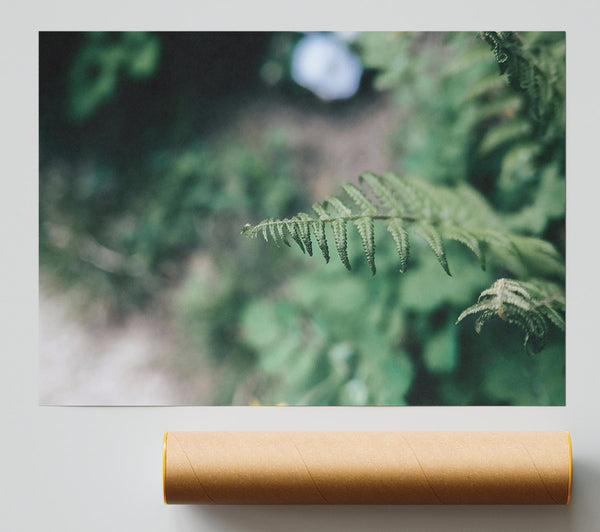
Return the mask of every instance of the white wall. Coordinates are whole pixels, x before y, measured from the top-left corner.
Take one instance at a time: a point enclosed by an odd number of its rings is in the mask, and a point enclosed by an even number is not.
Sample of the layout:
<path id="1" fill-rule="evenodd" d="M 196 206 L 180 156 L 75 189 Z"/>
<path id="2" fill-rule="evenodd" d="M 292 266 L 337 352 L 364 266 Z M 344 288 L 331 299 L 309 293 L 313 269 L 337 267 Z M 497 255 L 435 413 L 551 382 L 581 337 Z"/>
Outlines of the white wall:
<path id="1" fill-rule="evenodd" d="M 163 14 L 157 10 L 162 4 L 148 6 L 140 2 L 107 0 L 92 8 L 83 3 L 55 2 L 39 6 L 27 1 L 3 9 L 0 38 L 2 156 L 0 205 L 2 240 L 0 323 L 3 361 L 0 376 L 1 438 L 0 529 L 10 531 L 102 531 L 109 530 L 162 531 L 365 531 L 407 530 L 432 531 L 592 531 L 600 529 L 600 432 L 598 389 L 600 371 L 597 312 L 591 302 L 599 299 L 597 265 L 598 187 L 598 85 L 595 24 L 598 19 L 592 2 L 572 1 L 568 9 L 565 2 L 499 2 L 481 14 L 476 1 L 422 2 L 404 8 L 400 2 L 370 2 L 385 10 L 366 9 L 366 3 L 334 2 L 347 10 L 338 12 L 330 4 L 313 0 L 294 5 L 271 2 L 271 11 L 258 10 L 258 2 L 237 3 L 241 12 L 222 2 L 216 7 L 199 2 L 171 2 Z M 567 406 L 547 408 L 293 408 L 277 407 L 211 408 L 191 407 L 127 408 L 38 407 L 37 394 L 37 31 L 43 29 L 224 29 L 375 29 L 567 29 L 568 70 L 567 267 Z M 574 477 L 572 504 L 568 507 L 426 507 L 340 507 L 188 507 L 163 505 L 161 481 L 162 432 L 170 430 L 570 430 L 573 439 Z"/>

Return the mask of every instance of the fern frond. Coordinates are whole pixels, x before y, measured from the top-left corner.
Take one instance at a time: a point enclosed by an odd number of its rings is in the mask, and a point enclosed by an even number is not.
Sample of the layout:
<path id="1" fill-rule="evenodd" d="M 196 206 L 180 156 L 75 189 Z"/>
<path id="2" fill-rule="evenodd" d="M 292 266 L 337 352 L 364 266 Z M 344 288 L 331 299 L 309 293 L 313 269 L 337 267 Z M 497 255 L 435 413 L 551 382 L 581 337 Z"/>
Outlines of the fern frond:
<path id="1" fill-rule="evenodd" d="M 554 65 L 545 65 L 535 51 L 535 32 L 529 43 L 525 42 L 521 35 L 515 32 L 482 32 L 481 36 L 490 45 L 500 69 L 500 74 L 506 74 L 509 82 L 513 89 L 525 94 L 530 114 L 538 124 L 543 124 L 552 116 L 556 114 L 554 102 L 564 99 L 564 76 L 559 76 Z M 564 37 L 560 40 L 560 34 L 557 33 L 559 43 L 564 50 Z M 544 48 L 548 48 L 547 42 Z"/>
<path id="2" fill-rule="evenodd" d="M 479 333 L 484 324 L 496 316 L 509 323 L 514 324 L 521 328 L 524 333 L 524 344 L 528 351 L 535 353 L 543 349 L 550 324 L 564 331 L 565 327 L 564 313 L 565 309 L 565 300 L 564 291 L 561 286 L 545 281 L 536 280 L 528 282 L 523 282 L 511 279 L 500 278 L 493 285 L 481 293 L 476 304 L 464 310 L 457 319 L 456 324 L 471 315 L 477 315 L 475 329 Z"/>
<path id="3" fill-rule="evenodd" d="M 457 241 L 470 250 L 479 260 L 481 267 L 485 269 L 487 251 L 491 248 L 510 270 L 519 273 L 529 268 L 557 275 L 564 274 L 564 261 L 551 245 L 541 240 L 522 236 L 499 229 L 502 223 L 484 198 L 468 185 L 462 184 L 452 187 L 437 185 L 413 178 L 402 177 L 389 172 L 381 176 L 365 172 L 360 178 L 363 190 L 352 183 L 342 186 L 350 201 L 334 196 L 312 206 L 313 216 L 303 212 L 293 217 L 280 220 L 268 219 L 255 226 L 245 225 L 241 233 L 251 237 L 261 233 L 265 239 L 271 238 L 278 246 L 282 243 L 289 245 L 288 237 L 296 243 L 303 253 L 313 254 L 312 239 L 313 234 L 326 261 L 330 261 L 326 230 L 327 225 L 331 226 L 336 248 L 341 261 L 348 270 L 351 266 L 348 256 L 348 223 L 355 227 L 361 239 L 364 255 L 372 273 L 375 274 L 375 222 L 385 222 L 399 255 L 401 273 L 406 270 L 409 254 L 409 233 L 413 232 L 427 243 L 445 272 L 451 274 L 445 250 L 444 239 Z M 377 201 L 372 201 L 368 195 L 373 196 Z"/>

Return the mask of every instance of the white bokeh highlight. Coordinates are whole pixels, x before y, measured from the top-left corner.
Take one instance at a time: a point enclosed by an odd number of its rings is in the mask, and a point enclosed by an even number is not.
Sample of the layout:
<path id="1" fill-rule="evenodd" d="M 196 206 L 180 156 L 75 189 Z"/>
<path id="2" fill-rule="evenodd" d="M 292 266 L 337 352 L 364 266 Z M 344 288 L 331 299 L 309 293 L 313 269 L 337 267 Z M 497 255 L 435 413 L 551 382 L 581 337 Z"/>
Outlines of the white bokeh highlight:
<path id="1" fill-rule="evenodd" d="M 291 76 L 296 83 L 311 91 L 322 100 L 335 100 L 348 99 L 355 95 L 359 88 L 363 70 L 361 62 L 351 51 L 345 43 L 333 34 L 315 33 L 309 33 L 299 41 L 293 51 L 291 67 Z"/>

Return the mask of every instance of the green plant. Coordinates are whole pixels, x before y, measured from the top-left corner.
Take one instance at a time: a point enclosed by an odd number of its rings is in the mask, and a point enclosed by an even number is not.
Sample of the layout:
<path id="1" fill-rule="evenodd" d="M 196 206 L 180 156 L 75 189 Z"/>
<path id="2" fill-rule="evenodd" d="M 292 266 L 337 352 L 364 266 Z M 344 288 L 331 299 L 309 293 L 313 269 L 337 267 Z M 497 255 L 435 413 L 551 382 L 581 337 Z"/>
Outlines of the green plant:
<path id="1" fill-rule="evenodd" d="M 160 43 L 157 36 L 146 32 L 125 32 L 119 33 L 91 32 L 85 34 L 85 42 L 73 63 L 70 73 L 70 87 L 69 110 L 72 117 L 80 121 L 93 114 L 95 110 L 112 97 L 118 86 L 119 78 L 123 76 L 133 79 L 146 79 L 154 73 L 158 65 L 160 54 Z"/>
<path id="2" fill-rule="evenodd" d="M 527 282 L 521 282 L 509 279 L 500 278 L 492 286 L 481 293 L 476 304 L 463 311 L 457 319 L 457 323 L 469 315 L 477 314 L 476 331 L 480 332 L 482 326 L 493 317 L 497 316 L 509 323 L 514 323 L 523 329 L 525 333 L 524 344 L 534 352 L 540 351 L 543 347 L 549 324 L 554 325 L 564 332 L 565 326 L 564 312 L 565 308 L 565 295 L 560 286 L 554 283 L 537 281 Z"/>
<path id="3" fill-rule="evenodd" d="M 390 173 L 379 176 L 367 172 L 360 176 L 366 191 L 350 183 L 343 187 L 350 202 L 334 196 L 312 206 L 313 215 L 302 212 L 291 218 L 265 220 L 254 226 L 246 224 L 241 233 L 252 238 L 259 233 L 279 245 L 295 241 L 301 250 L 311 255 L 313 236 L 328 263 L 329 255 L 326 227 L 330 227 L 341 262 L 349 269 L 347 224 L 356 226 L 370 271 L 375 274 L 375 222 L 383 222 L 393 239 L 399 256 L 400 273 L 406 270 L 410 243 L 409 232 L 419 235 L 433 251 L 439 264 L 450 275 L 444 240 L 456 240 L 475 254 L 484 269 L 487 256 L 492 255 L 496 273 L 510 272 L 516 279 L 500 277 L 480 294 L 478 302 L 460 313 L 457 323 L 472 314 L 477 314 L 476 331 L 494 315 L 524 330 L 524 344 L 531 353 L 541 351 L 552 325 L 564 331 L 564 259 L 552 242 L 533 236 L 546 230 L 549 220 L 564 216 L 564 130 L 564 34 L 534 34 L 523 37 L 511 32 L 498 33 L 486 32 L 481 35 L 491 46 L 502 74 L 507 73 L 511 87 L 521 95 L 508 95 L 503 86 L 490 77 L 490 63 L 481 59 L 482 55 L 465 54 L 467 58 L 442 71 L 440 83 L 456 101 L 452 107 L 445 102 L 432 108 L 433 112 L 450 118 L 440 121 L 449 134 L 448 125 L 464 139 L 463 164 L 457 167 L 441 163 L 445 177 L 440 180 L 452 186 L 435 185 L 422 179 L 409 178 Z M 398 48 L 390 47 L 391 34 L 369 34 L 362 40 L 366 62 L 384 70 L 378 81 L 383 88 L 407 81 L 420 85 L 420 79 L 411 76 L 411 39 L 398 39 Z M 489 204 L 467 181 L 479 181 L 477 173 L 498 169 L 496 204 Z M 467 96 L 457 89 L 456 80 L 466 70 L 469 81 Z M 445 55 L 422 53 L 426 71 Z M 464 46 L 464 33 L 454 37 L 454 45 Z M 448 154 L 448 159 L 456 160 L 461 147 Z M 422 40 L 422 34 L 414 34 L 413 41 Z M 426 110 L 433 105 L 426 101 L 421 104 Z M 381 39 L 388 39 L 384 54 Z M 529 205 L 517 196 L 531 198 Z M 425 152 L 439 154 L 429 146 Z M 431 138 L 440 141 L 440 136 L 432 133 Z M 425 94 L 432 89 L 425 83 Z M 367 194 L 377 199 L 375 204 Z M 418 120 L 424 115 L 415 113 Z"/>
<path id="4" fill-rule="evenodd" d="M 402 111 L 402 126 L 392 136 L 397 168 L 401 174 L 416 174 L 430 181 L 450 184 L 465 181 L 476 187 L 504 217 L 506 224 L 519 223 L 519 231 L 542 236 L 552 223 L 564 217 L 565 158 L 565 34 L 560 32 L 487 33 L 500 42 L 510 41 L 510 54 L 504 57 L 501 69 L 485 40 L 472 33 L 391 33 L 369 32 L 362 35 L 358 43 L 366 64 L 377 70 L 376 86 L 382 90 L 391 90 Z M 521 83 L 509 83 L 507 77 L 516 61 L 520 71 L 530 72 Z M 549 238 L 561 247 L 557 233 Z M 530 77 L 540 89 L 533 93 Z"/>
<path id="5" fill-rule="evenodd" d="M 279 404 L 334 405 L 477 404 L 560 405 L 565 401 L 564 304 L 565 129 L 564 124 L 564 33 L 550 32 L 494 34 L 511 53 L 503 75 L 490 44 L 477 33 L 371 33 L 361 33 L 353 45 L 367 69 L 360 95 L 349 103 L 321 104 L 309 111 L 321 120 L 333 118 L 381 105 L 401 119 L 380 148 L 395 172 L 365 175 L 337 198 L 310 206 L 328 194 L 337 194 L 296 133 L 298 125 L 282 120 L 286 135 L 257 136 L 252 128 L 237 127 L 237 116 L 254 119 L 263 79 L 271 84 L 274 106 L 261 103 L 261 121 L 282 116 L 289 107 L 311 105 L 311 98 L 295 89 L 285 73 L 297 34 L 162 33 L 158 34 L 42 34 L 40 46 L 40 274 L 61 280 L 61 290 L 78 284 L 89 299 L 120 319 L 149 309 L 174 328 L 178 343 L 165 366 L 180 377 L 191 401 L 214 404 Z M 259 228 L 271 240 L 328 256 L 341 253 L 342 261 L 330 260 L 326 267 L 267 243 L 238 238 L 241 224 L 271 216 L 284 219 Z M 511 61 L 534 64 L 539 96 L 508 82 Z M 542 356 L 523 356 L 520 340 L 531 353 L 543 346 Z M 483 325 L 482 334 L 473 334 L 471 320 Z M 381 124 L 366 119 L 363 133 Z M 146 57 L 146 68 L 135 71 L 134 63 Z M 520 289 L 498 290 L 501 278 L 507 286 Z"/>
<path id="6" fill-rule="evenodd" d="M 285 136 L 273 131 L 265 135 L 252 150 L 234 141 L 187 146 L 174 150 L 162 150 L 153 157 L 140 163 L 148 181 L 132 195 L 128 179 L 111 181 L 114 170 L 102 179 L 103 167 L 90 168 L 91 192 L 85 195 L 79 192 L 83 179 L 66 172 L 56 172 L 51 179 L 41 182 L 40 215 L 40 262 L 42 270 L 73 285 L 81 285 L 98 300 L 107 299 L 116 310 L 143 305 L 170 279 L 181 277 L 185 273 L 186 261 L 195 253 L 227 254 L 236 248 L 237 226 L 250 214 L 262 215 L 273 210 L 290 209 L 297 205 L 299 195 L 291 176 L 293 172 L 292 153 Z"/>
<path id="7" fill-rule="evenodd" d="M 564 123 L 564 107 L 565 85 L 564 70 L 556 67 L 561 64 L 555 59 L 564 60 L 564 48 L 560 33 L 553 34 L 549 33 L 538 34 L 536 38 L 525 40 L 517 32 L 482 32 L 482 38 L 490 45 L 500 69 L 501 74 L 506 74 L 512 88 L 525 94 L 526 100 L 526 106 L 530 115 L 540 128 L 544 127 L 557 118 Z"/>
<path id="8" fill-rule="evenodd" d="M 254 226 L 246 224 L 241 233 L 249 237 L 256 237 L 260 232 L 266 241 L 272 239 L 277 245 L 286 244 L 292 239 L 302 251 L 312 256 L 312 236 L 316 240 L 325 260 L 330 261 L 326 228 L 330 226 L 341 261 L 349 271 L 347 224 L 352 223 L 360 236 L 365 257 L 373 276 L 375 272 L 375 222 L 383 222 L 394 240 L 399 256 L 400 272 L 405 272 L 409 255 L 409 231 L 416 233 L 425 241 L 446 273 L 451 275 L 444 246 L 444 239 L 456 240 L 473 252 L 485 270 L 486 254 L 493 254 L 503 267 L 522 272 L 541 272 L 550 276 L 564 276 L 564 265 L 561 257 L 551 244 L 536 238 L 522 236 L 503 229 L 493 211 L 483 198 L 467 185 L 448 187 L 400 177 L 390 173 L 379 176 L 366 172 L 360 177 L 367 189 L 380 203 L 373 203 L 361 189 L 352 184 L 343 185 L 343 189 L 354 204 L 354 208 L 336 196 L 331 196 L 322 203 L 313 205 L 314 216 L 304 213 L 282 220 L 268 219 Z M 526 346 L 533 334 L 542 346 L 547 329 L 546 318 L 557 326 L 565 324 L 552 304 L 541 305 L 530 293 L 545 294 L 544 290 L 531 284 L 512 282 L 501 279 L 493 287 L 482 292 L 478 304 L 462 313 L 458 320 L 476 312 L 483 312 L 477 323 L 477 331 L 493 314 L 522 327 L 526 331 L 525 342 Z M 503 309 L 507 306 L 513 310 L 508 313 Z M 496 295 L 492 300 L 486 297 L 492 294 Z"/>

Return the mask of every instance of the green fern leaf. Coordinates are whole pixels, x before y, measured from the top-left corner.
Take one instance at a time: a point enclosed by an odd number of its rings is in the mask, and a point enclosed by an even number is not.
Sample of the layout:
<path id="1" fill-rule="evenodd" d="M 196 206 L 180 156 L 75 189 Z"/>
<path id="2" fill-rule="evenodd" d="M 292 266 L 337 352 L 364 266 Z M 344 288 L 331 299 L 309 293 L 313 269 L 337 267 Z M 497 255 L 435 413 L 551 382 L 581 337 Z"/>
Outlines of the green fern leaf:
<path id="1" fill-rule="evenodd" d="M 476 332 L 480 332 L 482 325 L 489 319 L 496 315 L 498 310 L 498 306 L 494 300 L 481 300 L 481 294 L 480 296 L 480 300 L 475 304 L 462 311 L 457 320 L 456 323 L 457 324 L 468 316 L 478 314 L 479 316 L 476 322 Z"/>
<path id="2" fill-rule="evenodd" d="M 325 223 L 320 220 L 314 220 L 310 222 L 310 227 L 314 234 L 320 249 L 324 258 L 327 263 L 329 262 L 329 251 L 325 231 Z"/>
<path id="3" fill-rule="evenodd" d="M 522 34 L 514 32 L 483 32 L 482 37 L 491 47 L 500 68 L 500 74 L 506 74 L 509 82 L 513 89 L 524 94 L 530 116 L 540 129 L 554 117 L 560 119 L 560 112 L 556 105 L 556 101 L 564 101 L 564 76 L 559 76 L 555 64 L 547 65 L 544 61 L 544 57 L 537 52 L 541 47 L 535 45 L 536 33 Z M 554 47 L 558 58 L 562 55 L 564 61 L 564 33 L 556 32 Z M 545 43 L 544 49 L 548 50 L 548 44 Z M 529 39 L 524 39 L 525 35 L 529 35 Z"/>
<path id="4" fill-rule="evenodd" d="M 526 120 L 516 119 L 503 121 L 488 130 L 482 139 L 479 148 L 482 155 L 487 155 L 501 147 L 507 144 L 521 141 L 527 138 L 531 132 L 531 126 Z"/>
<path id="5" fill-rule="evenodd" d="M 292 238 L 297 244 L 300 249 L 301 249 L 302 253 L 305 253 L 305 248 L 301 237 L 300 236 L 300 231 L 298 225 L 298 221 L 293 219 L 289 220 L 287 218 L 284 222 L 286 226 L 288 232 Z"/>
<path id="6" fill-rule="evenodd" d="M 441 234 L 434 226 L 426 221 L 420 221 L 415 224 L 414 227 L 416 231 L 427 243 L 434 253 L 439 262 L 449 276 L 451 276 L 444 248 Z"/>
<path id="7" fill-rule="evenodd" d="M 377 207 L 373 204 L 361 190 L 353 184 L 346 184 L 341 187 L 355 203 L 358 207 L 361 213 L 367 215 L 375 215 L 378 211 Z"/>
<path id="8" fill-rule="evenodd" d="M 330 217 L 329 213 L 328 213 L 322 205 L 318 203 L 314 203 L 312 207 L 313 210 L 321 220 L 328 220 Z"/>
<path id="9" fill-rule="evenodd" d="M 341 261 L 349 271 L 351 267 L 348 257 L 347 250 L 347 233 L 346 220 L 337 219 L 332 221 L 332 228 L 337 251 Z"/>
<path id="10" fill-rule="evenodd" d="M 328 263 L 330 258 L 329 251 L 325 229 L 325 224 L 324 220 L 328 220 L 329 216 L 327 212 L 320 204 L 316 203 L 311 207 L 320 219 L 312 221 L 312 226 L 314 234 L 326 262 Z"/>
<path id="11" fill-rule="evenodd" d="M 475 330 L 479 333 L 484 324 L 496 316 L 509 323 L 514 324 L 521 328 L 524 333 L 524 344 L 528 351 L 535 353 L 543 349 L 550 323 L 564 331 L 564 317 L 560 314 L 564 312 L 564 293 L 559 285 L 545 281 L 522 282 L 510 279 L 500 278 L 490 287 L 482 291 L 476 304 L 464 310 L 457 319 L 456 324 L 471 315 L 478 315 L 475 326 Z"/>
<path id="12" fill-rule="evenodd" d="M 486 256 L 491 253 L 501 266 L 519 276 L 540 275 L 564 278 L 564 259 L 551 244 L 539 239 L 520 235 L 501 229 L 503 222 L 479 193 L 465 183 L 452 187 L 437 185 L 413 178 L 406 178 L 389 173 L 379 176 L 366 172 L 361 177 L 365 192 L 351 183 L 342 187 L 354 204 L 354 209 L 336 196 L 330 196 L 322 203 L 312 205 L 313 216 L 303 212 L 294 217 L 281 220 L 268 219 L 255 226 L 247 225 L 242 228 L 242 234 L 252 237 L 260 232 L 265 239 L 271 238 L 277 245 L 283 243 L 289 246 L 288 236 L 295 241 L 302 252 L 312 255 L 313 234 L 326 261 L 330 259 L 326 230 L 327 225 L 331 226 L 338 255 L 345 267 L 349 269 L 347 225 L 351 222 L 358 230 L 366 260 L 373 274 L 375 273 L 375 251 L 376 247 L 374 225 L 377 221 L 385 223 L 400 256 L 400 271 L 405 272 L 409 254 L 409 233 L 411 229 L 429 245 L 446 274 L 451 275 L 444 247 L 444 239 L 458 241 L 474 253 L 483 269 L 486 265 Z M 372 194 L 378 203 L 372 201 L 366 194 Z"/>
<path id="13" fill-rule="evenodd" d="M 545 309 L 544 311 L 545 315 L 552 324 L 558 328 L 563 331 L 565 330 L 565 318 L 561 315 L 559 313 L 556 309 L 550 306 L 551 305 L 544 304 Z M 564 313 L 564 308 L 563 311 Z"/>
<path id="14" fill-rule="evenodd" d="M 263 237 L 266 243 L 267 241 L 268 243 L 268 225 L 263 225 L 261 229 Z"/>
<path id="15" fill-rule="evenodd" d="M 326 199 L 325 204 L 332 206 L 339 216 L 344 217 L 350 216 L 352 214 L 352 210 L 348 207 L 338 198 L 334 196 L 331 196 Z"/>
<path id="16" fill-rule="evenodd" d="M 400 218 L 393 218 L 387 227 L 393 238 L 400 258 L 400 272 L 404 273 L 407 266 L 409 255 L 409 239 L 408 234 Z"/>
<path id="17" fill-rule="evenodd" d="M 340 199 L 334 196 L 331 196 L 324 202 L 332 207 L 340 218 L 337 218 L 332 221 L 332 227 L 337 250 L 341 261 L 349 271 L 351 267 L 348 257 L 347 250 L 347 220 L 343 218 L 350 216 L 352 212 L 350 208 L 345 205 Z"/>
<path id="18" fill-rule="evenodd" d="M 407 178 L 402 178 L 389 172 L 382 175 L 382 179 L 386 186 L 396 193 L 396 197 L 398 197 L 398 205 L 400 211 L 409 216 L 414 214 L 421 213 L 426 217 L 430 216 L 430 210 L 426 200 L 422 197 L 422 193 Z"/>
<path id="19" fill-rule="evenodd" d="M 313 253 L 312 248 L 312 243 L 310 233 L 310 226 L 309 224 L 312 220 L 308 214 L 304 213 L 299 213 L 297 216 L 298 219 L 297 224 L 299 236 L 309 256 L 312 256 Z"/>
<path id="20" fill-rule="evenodd" d="M 365 172 L 359 177 L 359 181 L 366 184 L 373 192 L 373 193 L 384 209 L 391 214 L 395 214 L 398 207 L 398 201 L 393 194 L 391 189 L 387 186 L 380 177 L 369 172 Z"/>
<path id="21" fill-rule="evenodd" d="M 544 240 L 537 238 L 514 235 L 511 240 L 518 251 L 520 260 L 527 270 L 539 275 L 564 278 L 565 274 L 565 266 L 564 259 L 552 244 Z"/>
<path id="22" fill-rule="evenodd" d="M 493 229 L 479 229 L 473 231 L 473 234 L 482 242 L 487 246 L 498 251 L 504 258 L 505 262 L 510 261 L 514 262 L 519 260 L 519 250 L 512 240 L 512 235 L 504 232 Z"/>
<path id="23" fill-rule="evenodd" d="M 272 218 L 268 220 L 269 224 L 268 226 L 271 237 L 271 238 L 278 248 L 279 247 L 281 246 L 282 240 L 277 230 L 277 227 L 281 227 L 271 222 L 275 221 Z"/>
<path id="24" fill-rule="evenodd" d="M 457 241 L 463 244 L 473 252 L 479 260 L 482 269 L 485 270 L 486 264 L 485 256 L 481 246 L 481 244 L 477 237 L 472 233 L 457 226 L 443 226 L 441 229 L 441 233 L 444 238 Z"/>
<path id="25" fill-rule="evenodd" d="M 286 235 L 285 230 L 284 224 L 280 223 L 272 223 L 276 230 L 279 238 L 279 241 L 283 242 L 286 246 L 291 247 Z"/>
<path id="26" fill-rule="evenodd" d="M 563 331 L 565 330 L 565 322 L 564 315 L 566 307 L 565 300 L 564 287 L 554 283 L 534 281 L 520 283 L 537 301 L 537 305 L 544 316 L 553 324 L 558 328 Z"/>
<path id="27" fill-rule="evenodd" d="M 359 233 L 365 254 L 366 258 L 373 276 L 377 272 L 374 261 L 375 247 L 373 218 L 365 216 L 353 221 Z"/>

